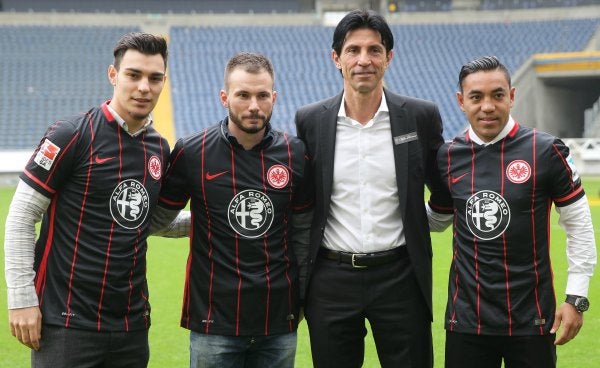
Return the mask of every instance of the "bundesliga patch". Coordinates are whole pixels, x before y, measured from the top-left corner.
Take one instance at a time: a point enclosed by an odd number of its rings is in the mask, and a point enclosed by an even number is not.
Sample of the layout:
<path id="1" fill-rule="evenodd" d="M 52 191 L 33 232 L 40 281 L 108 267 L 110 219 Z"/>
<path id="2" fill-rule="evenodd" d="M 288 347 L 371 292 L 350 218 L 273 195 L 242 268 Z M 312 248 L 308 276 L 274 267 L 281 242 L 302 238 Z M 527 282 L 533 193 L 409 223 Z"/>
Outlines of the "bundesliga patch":
<path id="1" fill-rule="evenodd" d="M 271 186 L 277 189 L 281 189 L 287 185 L 289 181 L 289 174 L 287 169 L 283 165 L 274 165 L 270 167 L 267 173 L 267 180 Z"/>
<path id="2" fill-rule="evenodd" d="M 512 182 L 516 184 L 520 184 L 526 182 L 531 176 L 531 170 L 532 172 L 530 165 L 526 161 L 522 160 L 514 160 L 507 166 L 506 173 L 507 178 Z"/>
<path id="3" fill-rule="evenodd" d="M 156 156 L 154 155 L 149 159 L 148 164 L 148 170 L 150 174 L 155 180 L 159 180 L 161 178 L 162 170 L 162 165 L 160 159 Z"/>
<path id="4" fill-rule="evenodd" d="M 34 161 L 41 167 L 48 171 L 52 166 L 56 157 L 61 149 L 61 148 L 46 138 L 42 144 L 39 150 L 34 159 Z"/>
<path id="5" fill-rule="evenodd" d="M 466 211 L 465 213 L 467 226 L 473 235 L 482 240 L 492 240 L 503 234 L 509 225 L 511 216 L 509 204 L 501 195 L 493 191 L 484 190 L 476 193 L 469 198 L 466 203 Z"/>
<path id="6" fill-rule="evenodd" d="M 255 238 L 264 235 L 272 224 L 274 216 L 274 210 L 272 201 L 267 195 L 257 190 L 249 189 L 238 193 L 231 201 L 228 207 L 228 220 L 231 227 L 238 234 L 246 238 Z"/>
<path id="7" fill-rule="evenodd" d="M 149 195 L 143 184 L 134 179 L 127 179 L 118 184 L 113 191 L 110 200 L 110 212 L 114 220 L 122 227 L 128 229 L 136 229 L 143 223 L 147 216 L 149 211 Z"/>

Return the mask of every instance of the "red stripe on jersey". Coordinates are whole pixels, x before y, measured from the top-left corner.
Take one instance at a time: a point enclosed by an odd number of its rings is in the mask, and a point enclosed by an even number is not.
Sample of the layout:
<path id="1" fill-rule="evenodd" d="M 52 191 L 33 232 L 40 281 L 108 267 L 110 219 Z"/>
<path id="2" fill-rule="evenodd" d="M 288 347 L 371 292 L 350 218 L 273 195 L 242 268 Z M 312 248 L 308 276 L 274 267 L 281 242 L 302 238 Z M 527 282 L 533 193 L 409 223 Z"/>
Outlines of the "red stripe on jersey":
<path id="1" fill-rule="evenodd" d="M 575 190 L 575 191 L 568 195 L 560 198 L 554 199 L 555 203 L 560 204 L 558 203 L 564 202 L 570 199 L 579 194 L 583 191 L 583 187 L 581 185 L 580 187 Z"/>
<path id="2" fill-rule="evenodd" d="M 554 285 L 554 276 L 552 266 L 552 262 L 549 262 L 550 282 L 551 287 L 553 296 L 553 300 L 556 300 L 556 295 Z M 545 238 L 548 239 L 547 245 L 548 243 L 547 250 L 547 259 L 551 259 L 550 256 L 551 245 L 550 238 L 550 223 L 548 220 L 547 225 L 547 238 Z M 550 220 L 552 206 L 551 203 L 552 202 L 551 198 L 548 198 L 548 199 L 546 218 Z"/>
<path id="3" fill-rule="evenodd" d="M 563 156 L 555 144 L 552 145 L 552 146 L 558 157 L 559 157 L 565 168 L 569 173 L 571 189 L 572 187 L 574 190 L 574 184 L 572 176 L 572 172 L 571 168 L 564 158 Z"/>
<path id="4" fill-rule="evenodd" d="M 509 133 L 507 135 L 512 138 L 513 137 L 515 136 L 519 128 L 519 126 L 518 122 L 515 121 L 515 123 L 513 127 Z"/>
<path id="5" fill-rule="evenodd" d="M 475 277 L 476 285 L 477 301 L 476 305 L 477 313 L 477 331 L 479 335 L 481 331 L 481 315 L 480 310 L 481 300 L 480 289 L 478 260 L 478 245 L 477 238 L 473 235 L 474 259 Z M 471 167 L 472 165 L 471 173 L 472 171 L 471 180 L 471 195 L 475 194 L 474 193 L 475 169 L 475 153 L 474 144 L 475 143 L 471 142 Z"/>
<path id="6" fill-rule="evenodd" d="M 511 309 L 510 288 L 510 281 L 508 263 L 507 245 L 506 234 L 505 232 L 502 233 L 503 255 L 504 258 L 503 263 L 505 271 L 505 279 L 506 295 L 508 327 L 508 335 L 512 337 L 512 313 Z M 504 158 L 505 148 L 506 139 L 503 139 L 501 145 L 501 157 L 500 162 L 501 166 L 500 170 L 501 180 L 501 196 L 504 197 L 505 170 L 504 162 Z"/>
<path id="7" fill-rule="evenodd" d="M 212 311 L 212 295 L 214 276 L 214 261 L 212 257 L 213 255 L 212 232 L 212 221 L 207 201 L 206 191 L 205 162 L 205 144 L 208 130 L 205 129 L 202 142 L 201 165 L 201 172 L 202 194 L 204 202 L 205 211 L 207 222 L 207 243 L 209 247 L 208 258 L 211 269 L 210 270 L 210 275 L 208 293 L 209 291 L 208 300 L 207 322 L 206 325 L 205 332 L 208 333 L 209 329 Z M 192 241 L 190 241 L 190 256 L 192 253 Z M 188 298 L 187 302 L 189 307 L 190 299 Z M 189 321 L 189 313 L 188 315 L 188 323 Z"/>
<path id="8" fill-rule="evenodd" d="M 458 247 L 455 247 L 453 253 L 453 262 L 455 274 L 455 292 L 452 298 L 453 307 L 453 311 L 451 320 L 449 324 L 450 331 L 454 331 L 454 323 L 452 323 L 456 318 L 456 301 L 458 297 L 459 284 L 458 283 L 459 279 L 458 274 L 459 276 L 459 272 L 457 270 L 457 261 Z M 454 231 L 453 236 L 456 237 L 456 231 Z"/>
<path id="9" fill-rule="evenodd" d="M 182 318 L 182 323 L 185 327 L 189 329 L 190 313 L 190 293 L 189 289 L 190 281 L 190 274 L 192 258 L 192 247 L 194 236 L 194 226 L 190 226 L 190 233 L 189 252 L 187 261 L 186 266 L 186 276 L 184 288 Z M 194 224 L 194 213 L 192 210 L 191 215 L 191 223 Z M 208 322 L 207 324 L 207 333 L 208 331 Z"/>
<path id="10" fill-rule="evenodd" d="M 40 181 L 37 177 L 32 174 L 25 168 L 24 170 L 24 174 L 41 187 L 53 195 L 57 192 L 56 191 L 50 187 L 45 184 L 44 182 Z"/>
<path id="11" fill-rule="evenodd" d="M 184 148 L 182 147 L 181 147 L 175 156 L 168 168 L 165 175 L 165 180 L 171 175 L 174 165 L 178 160 L 183 152 L 184 152 Z"/>
<path id="12" fill-rule="evenodd" d="M 107 106 L 111 101 L 112 100 L 107 100 L 101 105 L 101 109 L 104 114 L 106 119 L 109 121 L 114 121 L 115 119 L 110 111 Z"/>
<path id="13" fill-rule="evenodd" d="M 101 329 L 101 314 L 103 298 L 106 284 L 106 277 L 108 272 L 108 268 L 110 259 L 110 251 L 114 229 L 114 221 L 112 221 L 109 237 L 109 240 L 107 246 L 105 261 L 105 266 L 103 276 L 99 302 L 98 301 L 97 322 L 97 330 L 100 331 Z M 122 180 L 123 158 L 122 131 L 120 127 L 117 134 L 119 149 L 119 163 L 118 182 L 120 183 Z"/>
<path id="14" fill-rule="evenodd" d="M 141 234 L 140 228 L 137 229 L 138 236 L 134 244 L 134 253 L 132 262 L 132 266 L 130 270 L 129 278 L 128 282 L 129 286 L 129 291 L 127 305 L 127 312 L 125 316 L 124 315 L 125 330 L 129 332 L 129 316 L 131 309 L 131 296 L 133 292 L 133 288 L 132 279 L 135 267 L 136 267 L 139 241 Z"/>
<path id="15" fill-rule="evenodd" d="M 72 259 L 71 268 L 69 279 L 67 302 L 66 304 L 67 310 L 67 317 L 65 323 L 65 327 L 69 327 L 70 318 L 71 314 L 70 305 L 72 293 L 72 287 L 74 271 L 76 262 L 80 236 L 87 199 L 91 177 L 91 173 L 93 165 L 93 151 L 94 133 L 91 118 L 89 121 L 89 125 L 91 137 L 90 143 L 88 171 L 86 177 L 85 189 L 80 209 L 80 213 L 75 240 L 74 250 Z"/>
<path id="16" fill-rule="evenodd" d="M 46 280 L 46 272 L 48 257 L 52 246 L 54 229 L 54 223 L 56 211 L 56 201 L 54 198 L 51 203 L 50 208 L 48 213 L 49 219 L 48 233 L 41 262 L 36 273 L 36 291 L 40 300 L 40 306 L 43 301 L 43 290 L 45 286 Z"/>
<path id="17" fill-rule="evenodd" d="M 449 190 L 451 190 L 452 184 L 450 171 L 451 167 L 451 159 L 450 152 L 452 147 L 455 142 L 455 140 L 453 140 L 449 146 L 448 146 L 446 155 L 447 157 L 447 174 L 446 172 L 447 178 L 447 186 Z"/>
<path id="18" fill-rule="evenodd" d="M 101 313 L 104 294 L 106 283 L 106 278 L 108 270 L 110 254 L 110 250 L 112 242 L 112 239 L 114 231 L 114 222 L 112 222 L 110 231 L 109 240 L 107 247 L 105 259 L 105 265 L 103 274 L 102 283 L 99 302 L 98 301 L 97 320 L 97 330 L 100 331 L 101 329 Z"/>
<path id="19" fill-rule="evenodd" d="M 236 321 L 235 336 L 239 336 L 240 313 L 241 303 L 241 291 L 242 283 L 241 272 L 239 264 L 239 237 L 237 233 L 235 235 L 235 259 L 236 272 L 238 276 L 237 294 L 236 313 Z M 236 182 L 235 169 L 235 159 L 234 148 L 230 142 L 231 161 L 232 177 L 233 197 L 237 194 Z"/>
<path id="20" fill-rule="evenodd" d="M 265 314 L 265 318 L 264 333 L 266 337 L 268 334 L 268 329 L 270 301 L 271 284 L 269 264 L 270 259 L 269 255 L 268 242 L 268 234 L 263 235 L 263 245 L 265 257 L 265 276 L 267 284 L 267 292 Z M 261 167 L 261 173 L 263 189 L 265 195 L 267 191 L 265 169 L 264 153 L 264 149 L 260 149 Z"/>
<path id="21" fill-rule="evenodd" d="M 532 154 L 533 158 L 532 166 L 533 166 L 531 202 L 531 221 L 533 253 L 533 259 L 535 279 L 535 287 L 534 291 L 535 297 L 536 307 L 538 314 L 538 319 L 543 319 L 542 315 L 538 289 L 539 285 L 538 259 L 537 256 L 537 232 L 535 231 L 536 227 L 535 201 L 535 196 L 537 180 L 537 157 L 536 153 L 537 149 L 536 133 L 537 133 L 536 129 L 533 129 L 533 150 Z M 543 325 L 539 326 L 540 335 L 543 335 Z M 549 228 L 549 220 L 546 227 Z M 546 219 L 550 219 L 549 215 Z"/>
<path id="22" fill-rule="evenodd" d="M 286 269 L 285 274 L 288 284 L 288 315 L 293 313 L 292 294 L 292 283 L 288 272 L 290 268 L 290 261 L 288 255 L 288 226 L 289 222 L 288 215 L 289 211 L 287 210 L 283 220 L 285 225 L 284 232 L 284 257 L 286 264 Z M 287 145 L 288 159 L 288 165 L 290 173 L 289 186 L 289 203 L 292 204 L 293 198 L 293 175 L 292 154 L 288 136 L 285 132 L 283 135 Z M 288 318 L 290 331 L 291 333 L 293 330 L 293 321 Z"/>
<path id="23" fill-rule="evenodd" d="M 562 155 L 555 144 L 551 145 L 555 151 L 563 164 L 565 168 L 569 173 L 570 177 L 570 185 L 573 190 L 573 192 L 563 197 L 553 199 L 556 204 L 558 204 L 567 201 L 576 196 L 580 194 L 583 190 L 582 186 L 575 188 L 575 184 L 573 181 L 571 168 Z"/>
<path id="24" fill-rule="evenodd" d="M 145 132 L 144 132 L 141 137 L 142 145 L 144 153 L 144 160 L 143 171 L 144 173 L 142 185 L 143 183 L 145 187 L 147 176 L 148 171 L 147 166 L 148 168 L 147 155 L 146 144 L 144 138 L 145 140 Z"/>

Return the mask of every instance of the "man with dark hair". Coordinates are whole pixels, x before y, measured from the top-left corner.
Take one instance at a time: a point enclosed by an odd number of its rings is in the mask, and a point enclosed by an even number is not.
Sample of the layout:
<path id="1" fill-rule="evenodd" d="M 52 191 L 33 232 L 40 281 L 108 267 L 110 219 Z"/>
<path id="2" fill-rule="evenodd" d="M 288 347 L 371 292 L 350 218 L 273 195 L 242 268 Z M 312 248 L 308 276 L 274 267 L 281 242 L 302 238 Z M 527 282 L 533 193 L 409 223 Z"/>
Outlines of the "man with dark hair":
<path id="1" fill-rule="evenodd" d="M 294 366 L 296 346 L 296 331 L 299 320 L 299 295 L 298 262 L 306 257 L 309 221 L 303 220 L 304 230 L 295 226 L 299 215 L 310 207 L 312 198 L 304 183 L 307 179 L 304 144 L 298 139 L 271 128 L 270 121 L 277 94 L 274 90 L 274 71 L 270 60 L 261 54 L 244 52 L 231 57 L 225 68 L 224 87 L 220 92 L 221 103 L 229 112 L 225 119 L 201 132 L 179 140 L 173 150 L 159 203 L 159 213 L 174 216 L 191 200 L 192 226 L 181 326 L 190 330 L 190 367 L 290 368 Z"/>
<path id="2" fill-rule="evenodd" d="M 314 367 L 362 367 L 364 355 L 365 318 L 369 321 L 382 367 L 433 367 L 431 327 L 432 315 L 431 245 L 427 212 L 441 213 L 451 210 L 451 201 L 439 176 L 436 160 L 437 148 L 443 144 L 441 119 L 437 107 L 431 102 L 395 94 L 383 87 L 384 74 L 392 58 L 394 42 L 392 33 L 384 18 L 372 11 L 358 10 L 349 13 L 341 20 L 334 31 L 331 56 L 343 79 L 343 91 L 336 96 L 301 108 L 296 112 L 297 135 L 305 142 L 314 172 L 315 200 L 314 217 L 312 222 L 305 313 L 309 327 Z M 430 188 L 431 196 L 427 211 L 423 200 L 425 183 Z"/>
<path id="3" fill-rule="evenodd" d="M 153 129 L 151 113 L 164 86 L 167 60 L 167 44 L 165 38 L 143 33 L 129 33 L 120 38 L 114 50 L 114 63 L 108 67 L 108 78 L 114 89 L 112 99 L 77 116 L 58 121 L 51 125 L 22 173 L 6 219 L 5 250 L 10 332 L 21 342 L 33 350 L 31 362 L 33 367 L 146 367 L 149 358 L 148 331 L 150 324 L 150 308 L 145 270 L 146 240 L 150 216 L 159 196 L 162 176 L 167 166 L 169 149 L 168 142 Z M 40 235 L 36 242 L 35 222 L 42 220 Z"/>
<path id="4" fill-rule="evenodd" d="M 440 172 L 454 199 L 454 214 L 447 219 L 447 225 L 453 222 L 453 256 L 450 271 L 445 324 L 446 332 L 446 368 L 500 368 L 503 360 L 506 368 L 523 367 L 544 368 L 556 366 L 556 345 L 565 344 L 576 336 L 583 323 L 583 314 L 589 306 L 586 296 L 596 260 L 595 239 L 588 202 L 568 147 L 559 139 L 546 133 L 520 125 L 509 115 L 516 94 L 507 69 L 496 57 L 488 56 L 468 62 L 460 69 L 457 102 L 471 124 L 468 130 L 443 146 L 438 153 Z M 559 214 L 559 223 L 567 233 L 567 255 L 569 264 L 565 303 L 556 306 L 550 255 L 549 227 L 552 202 Z"/>

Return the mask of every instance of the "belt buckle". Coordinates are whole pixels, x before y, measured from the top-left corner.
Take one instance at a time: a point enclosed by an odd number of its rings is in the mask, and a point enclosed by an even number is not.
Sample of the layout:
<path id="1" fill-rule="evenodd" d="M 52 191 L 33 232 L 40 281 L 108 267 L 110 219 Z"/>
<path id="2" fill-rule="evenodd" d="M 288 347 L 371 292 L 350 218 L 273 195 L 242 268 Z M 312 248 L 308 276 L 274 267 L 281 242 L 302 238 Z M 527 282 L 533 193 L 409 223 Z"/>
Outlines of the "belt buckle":
<path id="1" fill-rule="evenodd" d="M 365 266 L 357 265 L 355 262 L 355 256 L 362 256 L 367 254 L 353 253 L 351 257 L 351 264 L 353 268 L 367 268 L 367 266 Z"/>

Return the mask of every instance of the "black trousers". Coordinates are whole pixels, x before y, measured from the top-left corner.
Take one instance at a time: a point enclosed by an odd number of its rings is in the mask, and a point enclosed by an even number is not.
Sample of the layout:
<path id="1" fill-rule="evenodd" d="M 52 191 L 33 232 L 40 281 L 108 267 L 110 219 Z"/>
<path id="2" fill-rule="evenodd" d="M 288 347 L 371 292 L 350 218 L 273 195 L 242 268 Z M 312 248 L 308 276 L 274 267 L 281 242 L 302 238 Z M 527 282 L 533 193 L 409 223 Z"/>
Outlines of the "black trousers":
<path id="1" fill-rule="evenodd" d="M 388 264 L 368 268 L 358 269 L 346 264 L 319 258 L 315 265 L 307 296 L 305 314 L 309 329 L 313 363 L 315 368 L 346 368 L 361 367 L 364 359 L 364 338 L 366 334 L 365 319 L 370 323 L 381 367 L 431 368 L 433 364 L 431 325 L 429 312 L 418 285 L 408 257 Z"/>
<path id="2" fill-rule="evenodd" d="M 505 368 L 551 368 L 556 367 L 556 347 L 554 343 L 555 335 L 529 336 L 499 336 L 481 335 L 446 332 L 445 368 L 500 368 L 503 359 Z"/>

